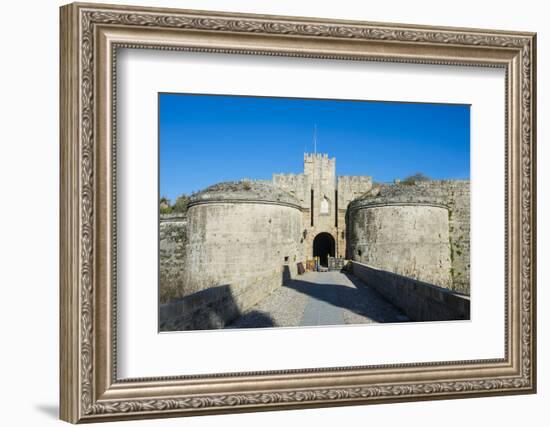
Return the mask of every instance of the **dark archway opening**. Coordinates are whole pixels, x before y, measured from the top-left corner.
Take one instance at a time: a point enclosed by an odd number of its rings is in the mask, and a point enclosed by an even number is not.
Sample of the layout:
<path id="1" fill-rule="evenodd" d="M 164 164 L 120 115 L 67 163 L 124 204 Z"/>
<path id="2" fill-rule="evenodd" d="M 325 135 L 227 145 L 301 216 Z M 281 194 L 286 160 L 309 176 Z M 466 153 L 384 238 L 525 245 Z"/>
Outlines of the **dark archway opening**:
<path id="1" fill-rule="evenodd" d="M 318 256 L 320 259 L 320 264 L 323 266 L 328 266 L 328 257 L 330 256 L 335 257 L 335 241 L 331 234 L 324 232 L 319 234 L 314 238 L 313 245 L 313 256 L 316 257 Z"/>

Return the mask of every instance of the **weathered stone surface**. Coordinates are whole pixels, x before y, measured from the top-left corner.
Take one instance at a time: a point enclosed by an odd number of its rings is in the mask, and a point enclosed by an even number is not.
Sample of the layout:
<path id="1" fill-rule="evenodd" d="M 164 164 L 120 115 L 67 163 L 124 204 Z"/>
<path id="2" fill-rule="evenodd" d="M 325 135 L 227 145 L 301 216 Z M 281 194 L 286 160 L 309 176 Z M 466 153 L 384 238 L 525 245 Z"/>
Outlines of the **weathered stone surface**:
<path id="1" fill-rule="evenodd" d="M 338 201 L 339 209 L 346 209 L 350 202 L 362 196 L 366 193 L 371 190 L 373 186 L 372 181 L 372 177 L 368 176 L 338 176 Z"/>
<path id="2" fill-rule="evenodd" d="M 287 204 L 297 207 L 301 206 L 299 200 L 293 195 L 281 188 L 267 181 L 259 181 L 244 180 L 240 181 L 219 183 L 206 188 L 202 191 L 195 194 L 190 197 L 189 206 L 200 203 L 218 201 L 238 201 L 267 202 Z"/>
<path id="3" fill-rule="evenodd" d="M 186 253 L 187 235 L 187 222 L 186 217 L 179 214 L 162 215 L 159 227 L 159 299 L 161 304 L 179 298 L 183 296 L 183 276 Z"/>
<path id="4" fill-rule="evenodd" d="M 286 266 L 290 274 L 295 273 L 297 263 L 302 261 L 301 228 L 301 213 L 295 198 L 279 189 L 270 193 L 261 192 L 272 188 L 263 184 L 245 182 L 220 185 L 192 197 L 187 214 L 187 243 L 180 300 L 161 307 L 161 329 L 202 329 L 219 328 L 262 299 L 282 285 L 284 269 Z M 249 198 L 242 198 L 245 193 Z"/>
<path id="5" fill-rule="evenodd" d="M 449 239 L 448 210 L 443 207 L 424 205 L 372 205 L 358 208 L 350 211 L 349 240 L 349 258 L 375 267 L 432 283 L 448 288 L 452 288 L 451 265 Z"/>
<path id="6" fill-rule="evenodd" d="M 415 321 L 470 320 L 470 300 L 468 296 L 456 293 L 456 292 L 394 273 L 374 268 L 352 260 L 351 267 L 353 274 L 378 292 L 395 306 L 400 309 L 411 319 Z"/>
<path id="7" fill-rule="evenodd" d="M 294 195 L 300 202 L 303 212 L 303 228 L 306 232 L 304 238 L 304 249 L 306 257 L 311 259 L 313 255 L 313 244 L 315 237 L 321 233 L 329 233 L 335 241 L 335 255 L 344 257 L 346 248 L 345 221 L 345 215 L 348 204 L 353 200 L 372 188 L 372 178 L 368 176 L 336 176 L 336 159 L 321 153 L 304 153 L 304 174 L 273 174 L 273 184 Z"/>
<path id="8" fill-rule="evenodd" d="M 440 283 L 431 280 L 430 275 L 416 277 L 466 294 L 470 294 L 470 182 L 466 180 L 430 180 L 408 185 L 404 183 L 378 186 L 376 191 L 370 191 L 350 204 L 348 216 L 349 229 L 348 238 L 348 254 L 350 258 L 381 268 L 386 264 L 355 257 L 358 249 L 354 242 L 362 241 L 366 244 L 366 236 L 362 234 L 361 229 L 366 230 L 367 224 L 365 214 L 357 214 L 364 209 L 387 206 L 394 206 L 394 210 L 387 210 L 388 215 L 393 212 L 395 219 L 387 218 L 384 221 L 388 230 L 394 229 L 393 234 L 399 232 L 404 233 L 404 240 L 411 239 L 403 225 L 403 221 L 408 222 L 407 213 L 417 217 L 420 212 L 413 206 L 443 206 L 447 207 L 448 237 L 451 264 L 449 268 L 451 283 L 447 285 L 444 280 Z M 409 270 L 416 267 L 412 264 L 406 266 L 406 262 L 398 269 L 390 270 L 404 275 Z M 434 227 L 440 229 L 444 218 L 434 222 Z M 426 232 L 434 238 L 434 231 L 428 231 L 426 223 Z M 398 211 L 402 211 L 403 218 L 399 219 Z M 399 253 L 400 248 L 395 248 L 395 253 Z M 417 238 L 422 238 L 417 231 Z"/>
<path id="9" fill-rule="evenodd" d="M 403 313 L 380 295 L 374 290 L 352 275 L 338 271 L 324 272 L 308 272 L 303 275 L 287 281 L 270 295 L 226 327 L 231 328 L 275 327 L 311 326 L 347 324 L 364 324 L 390 322 L 405 322 L 409 320 Z"/>
<path id="10" fill-rule="evenodd" d="M 162 216 L 160 226 L 160 268 L 161 330 L 220 328 L 280 287 L 285 276 L 294 277 L 297 263 L 313 257 L 313 242 L 319 234 L 334 239 L 334 255 L 351 259 L 468 294 L 470 289 L 469 283 L 470 201 L 469 181 L 430 181 L 374 185 L 370 176 L 336 176 L 335 159 L 325 154 L 309 154 L 305 153 L 303 174 L 274 174 L 272 181 L 254 181 L 246 180 L 216 184 L 192 196 L 183 215 Z"/>

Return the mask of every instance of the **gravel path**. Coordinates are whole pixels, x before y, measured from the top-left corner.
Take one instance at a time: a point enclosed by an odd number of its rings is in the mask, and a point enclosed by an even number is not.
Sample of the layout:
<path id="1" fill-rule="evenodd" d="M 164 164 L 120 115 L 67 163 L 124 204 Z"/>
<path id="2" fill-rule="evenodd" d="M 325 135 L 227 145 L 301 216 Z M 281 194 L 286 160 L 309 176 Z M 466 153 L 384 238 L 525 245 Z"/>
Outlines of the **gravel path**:
<path id="1" fill-rule="evenodd" d="M 401 322 L 410 320 L 400 311 L 381 297 L 377 292 L 352 275 L 335 271 L 327 272 L 309 272 L 296 279 L 288 281 L 285 285 L 275 291 L 263 301 L 255 306 L 226 328 L 282 327 L 289 326 L 304 326 Z"/>

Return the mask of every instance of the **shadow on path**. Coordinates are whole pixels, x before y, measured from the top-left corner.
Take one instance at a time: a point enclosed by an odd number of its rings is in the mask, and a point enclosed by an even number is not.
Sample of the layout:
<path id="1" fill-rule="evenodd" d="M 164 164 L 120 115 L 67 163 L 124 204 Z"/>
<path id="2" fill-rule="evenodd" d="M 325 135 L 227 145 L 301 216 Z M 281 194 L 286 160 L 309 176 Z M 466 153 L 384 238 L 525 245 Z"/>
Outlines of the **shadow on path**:
<path id="1" fill-rule="evenodd" d="M 269 314 L 262 311 L 256 310 L 251 311 L 247 312 L 239 317 L 233 322 L 225 326 L 226 329 L 249 328 L 259 328 L 272 327 L 276 326 L 275 322 Z"/>
<path id="2" fill-rule="evenodd" d="M 323 301 L 334 306 L 349 310 L 361 316 L 366 317 L 380 323 L 391 322 L 406 322 L 410 321 L 400 310 L 387 301 L 379 294 L 374 290 L 354 276 L 348 273 L 338 273 L 346 276 L 353 286 L 348 286 L 340 284 L 316 282 L 296 279 L 287 279 L 283 285 L 318 300 Z M 327 274 L 327 279 L 330 279 L 329 273 L 319 273 L 322 274 Z"/>
<path id="3" fill-rule="evenodd" d="M 242 327 L 274 327 L 275 323 L 268 313 L 256 310 L 249 311 L 243 314 L 239 308 L 230 285 L 221 285 L 198 291 L 194 293 L 160 306 L 159 313 L 161 331 L 206 330 Z"/>

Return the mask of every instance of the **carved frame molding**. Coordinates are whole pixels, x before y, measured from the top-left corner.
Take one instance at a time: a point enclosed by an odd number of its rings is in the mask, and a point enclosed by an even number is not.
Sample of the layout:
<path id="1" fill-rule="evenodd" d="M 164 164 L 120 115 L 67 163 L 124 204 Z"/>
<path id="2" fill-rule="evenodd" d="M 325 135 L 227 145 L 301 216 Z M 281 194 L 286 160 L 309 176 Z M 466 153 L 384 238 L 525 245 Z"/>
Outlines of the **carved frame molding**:
<path id="1" fill-rule="evenodd" d="M 465 397 L 536 392 L 535 289 L 536 198 L 535 169 L 535 33 L 430 27 L 302 18 L 86 4 L 73 4 L 61 7 L 61 38 L 60 133 L 61 137 L 60 344 L 61 419 L 78 422 L 337 405 Z M 183 377 L 116 380 L 116 236 L 116 50 L 120 47 L 360 60 L 496 67 L 506 68 L 506 235 L 506 338 L 504 359 L 243 373 Z"/>

